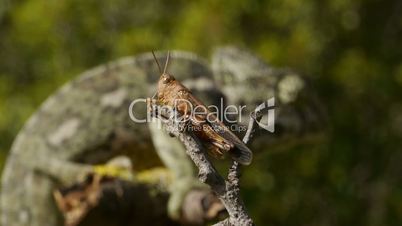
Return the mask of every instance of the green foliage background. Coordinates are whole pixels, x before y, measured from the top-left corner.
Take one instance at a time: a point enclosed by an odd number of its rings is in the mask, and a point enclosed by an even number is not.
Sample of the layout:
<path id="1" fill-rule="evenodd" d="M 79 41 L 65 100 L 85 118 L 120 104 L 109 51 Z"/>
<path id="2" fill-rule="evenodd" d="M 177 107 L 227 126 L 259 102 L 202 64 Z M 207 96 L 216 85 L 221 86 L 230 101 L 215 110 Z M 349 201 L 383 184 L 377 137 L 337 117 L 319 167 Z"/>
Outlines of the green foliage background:
<path id="1" fill-rule="evenodd" d="M 253 1 L 231 0 L 216 1 L 156 0 L 143 1 L 123 0 L 108 1 L 90 0 L 17 0 L 1 2 L 0 37 L 0 163 L 4 161 L 14 137 L 25 121 L 44 99 L 64 83 L 79 73 L 94 66 L 120 57 L 156 49 L 182 49 L 192 51 L 208 57 L 214 46 L 232 44 L 250 48 L 273 65 L 290 67 L 314 80 L 319 94 L 328 108 L 331 130 L 328 140 L 321 144 L 305 147 L 300 146 L 284 152 L 271 152 L 260 155 L 246 173 L 244 184 L 246 203 L 258 225 L 402 225 L 402 60 L 402 2 L 395 0 L 384 1 L 376 0 L 304 0 L 259 0 Z"/>

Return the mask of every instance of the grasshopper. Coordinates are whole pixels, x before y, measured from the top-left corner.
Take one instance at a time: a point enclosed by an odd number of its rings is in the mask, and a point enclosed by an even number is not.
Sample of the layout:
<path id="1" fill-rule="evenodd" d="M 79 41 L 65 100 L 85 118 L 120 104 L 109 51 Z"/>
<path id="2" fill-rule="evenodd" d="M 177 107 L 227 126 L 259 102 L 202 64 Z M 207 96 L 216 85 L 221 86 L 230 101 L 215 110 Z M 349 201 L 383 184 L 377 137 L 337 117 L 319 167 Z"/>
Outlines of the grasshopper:
<path id="1" fill-rule="evenodd" d="M 252 158 L 252 151 L 212 113 L 208 109 L 203 103 L 192 94 L 190 90 L 183 85 L 180 81 L 176 80 L 174 76 L 166 72 L 169 61 L 170 52 L 168 52 L 166 61 L 163 72 L 154 53 L 153 54 L 161 74 L 157 86 L 157 91 L 151 99 L 161 105 L 166 105 L 177 111 L 185 120 L 186 129 L 199 139 L 200 139 L 211 155 L 218 158 L 223 158 L 225 153 L 228 153 L 236 161 L 244 165 L 250 165 Z M 197 109 L 196 113 L 191 111 Z M 189 128 L 191 125 L 191 131 Z"/>

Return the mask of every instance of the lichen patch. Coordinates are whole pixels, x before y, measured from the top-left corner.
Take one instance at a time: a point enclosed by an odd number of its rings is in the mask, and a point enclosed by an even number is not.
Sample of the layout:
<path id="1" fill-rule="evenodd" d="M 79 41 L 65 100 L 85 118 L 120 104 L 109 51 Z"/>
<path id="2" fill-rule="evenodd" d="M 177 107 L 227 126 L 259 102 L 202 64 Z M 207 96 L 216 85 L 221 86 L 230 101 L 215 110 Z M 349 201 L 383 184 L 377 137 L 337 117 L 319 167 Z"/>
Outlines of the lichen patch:
<path id="1" fill-rule="evenodd" d="M 77 118 L 72 118 L 70 119 L 69 119 L 62 124 L 48 137 L 48 141 L 53 145 L 57 146 L 61 144 L 65 141 L 72 137 L 77 131 L 78 128 L 80 124 L 80 120 Z"/>
<path id="2" fill-rule="evenodd" d="M 104 94 L 101 98 L 101 105 L 104 106 L 116 108 L 121 106 L 127 96 L 127 91 L 124 89 L 119 89 L 115 91 L 114 91 Z"/>

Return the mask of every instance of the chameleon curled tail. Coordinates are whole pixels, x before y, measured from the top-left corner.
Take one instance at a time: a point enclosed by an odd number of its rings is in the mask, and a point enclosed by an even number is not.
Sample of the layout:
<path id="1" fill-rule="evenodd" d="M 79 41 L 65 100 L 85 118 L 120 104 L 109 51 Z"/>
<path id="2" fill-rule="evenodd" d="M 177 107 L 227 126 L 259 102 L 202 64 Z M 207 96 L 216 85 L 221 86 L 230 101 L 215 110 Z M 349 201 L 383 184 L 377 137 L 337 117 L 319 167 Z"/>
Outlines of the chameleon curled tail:
<path id="1" fill-rule="evenodd" d="M 56 93 L 50 96 L 30 118 L 17 136 L 13 144 L 2 175 L 1 210 L 1 224 L 9 226 L 47 226 L 62 225 L 51 196 L 56 182 L 67 183 L 74 181 L 79 173 L 70 163 L 79 163 L 81 171 L 89 165 L 100 164 L 117 155 L 125 155 L 131 158 L 134 170 L 138 171 L 164 165 L 171 170 L 175 179 L 172 185 L 172 193 L 169 203 L 170 214 L 175 215 L 189 186 L 198 186 L 193 167 L 179 142 L 170 138 L 154 124 L 143 124 L 133 122 L 127 110 L 134 99 L 150 97 L 155 91 L 159 74 L 151 53 L 130 57 L 108 63 L 85 72 L 59 89 Z M 304 80 L 296 74 L 287 71 L 275 72 L 252 54 L 231 47 L 216 50 L 212 63 L 213 73 L 206 61 L 191 53 L 180 51 L 171 52 L 172 59 L 168 71 L 173 74 L 189 88 L 195 95 L 208 104 L 218 101 L 223 94 L 230 103 L 246 103 L 251 105 L 260 102 L 270 94 L 274 95 L 278 92 L 285 97 L 281 102 L 283 106 L 283 120 L 291 123 L 283 123 L 284 127 L 299 132 L 297 125 L 318 127 L 320 114 L 310 110 L 307 118 L 299 112 L 296 116 L 289 110 L 292 103 L 299 102 L 298 94 L 304 92 L 305 86 L 286 87 L 287 91 L 277 90 L 288 74 L 304 85 Z M 241 85 L 250 86 L 256 81 L 266 95 L 249 95 L 240 99 Z M 135 114 L 135 118 L 146 118 L 145 103 L 136 105 L 131 109 Z M 303 104 L 311 110 L 313 101 L 303 99 Z M 157 53 L 160 62 L 166 57 L 163 53 Z M 289 94 L 293 99 L 289 100 Z"/>

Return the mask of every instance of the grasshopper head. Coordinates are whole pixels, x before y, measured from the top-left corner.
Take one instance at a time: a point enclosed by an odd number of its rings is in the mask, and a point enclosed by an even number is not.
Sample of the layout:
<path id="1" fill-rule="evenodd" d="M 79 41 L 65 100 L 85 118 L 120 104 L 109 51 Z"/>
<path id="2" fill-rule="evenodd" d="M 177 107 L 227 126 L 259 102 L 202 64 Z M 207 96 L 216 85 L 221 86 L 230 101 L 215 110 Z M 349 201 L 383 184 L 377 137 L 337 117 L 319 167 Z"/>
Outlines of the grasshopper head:
<path id="1" fill-rule="evenodd" d="M 165 90 L 165 89 L 173 84 L 175 80 L 174 76 L 171 75 L 166 73 L 163 73 L 160 77 L 160 78 L 158 82 L 158 91 L 162 91 Z"/>
<path id="2" fill-rule="evenodd" d="M 162 101 L 168 97 L 166 96 L 171 96 L 173 91 L 171 90 L 174 89 L 175 79 L 174 77 L 166 72 L 167 70 L 168 65 L 170 56 L 170 52 L 168 51 L 166 60 L 163 72 L 162 71 L 154 52 L 152 52 L 156 63 L 157 63 L 159 70 L 161 74 L 160 78 L 158 82 L 158 89 L 157 93 L 158 95 L 158 99 L 162 100 Z"/>
<path id="3" fill-rule="evenodd" d="M 166 73 L 163 73 L 160 77 L 159 81 L 158 82 L 158 99 L 163 100 L 167 98 L 167 96 L 170 96 L 174 93 L 172 93 L 175 86 L 174 85 L 176 80 L 175 80 L 174 76 L 171 75 Z"/>
<path id="4" fill-rule="evenodd" d="M 166 73 L 163 73 L 160 78 L 159 83 L 165 84 L 166 85 L 170 83 L 176 79 L 171 75 Z"/>

